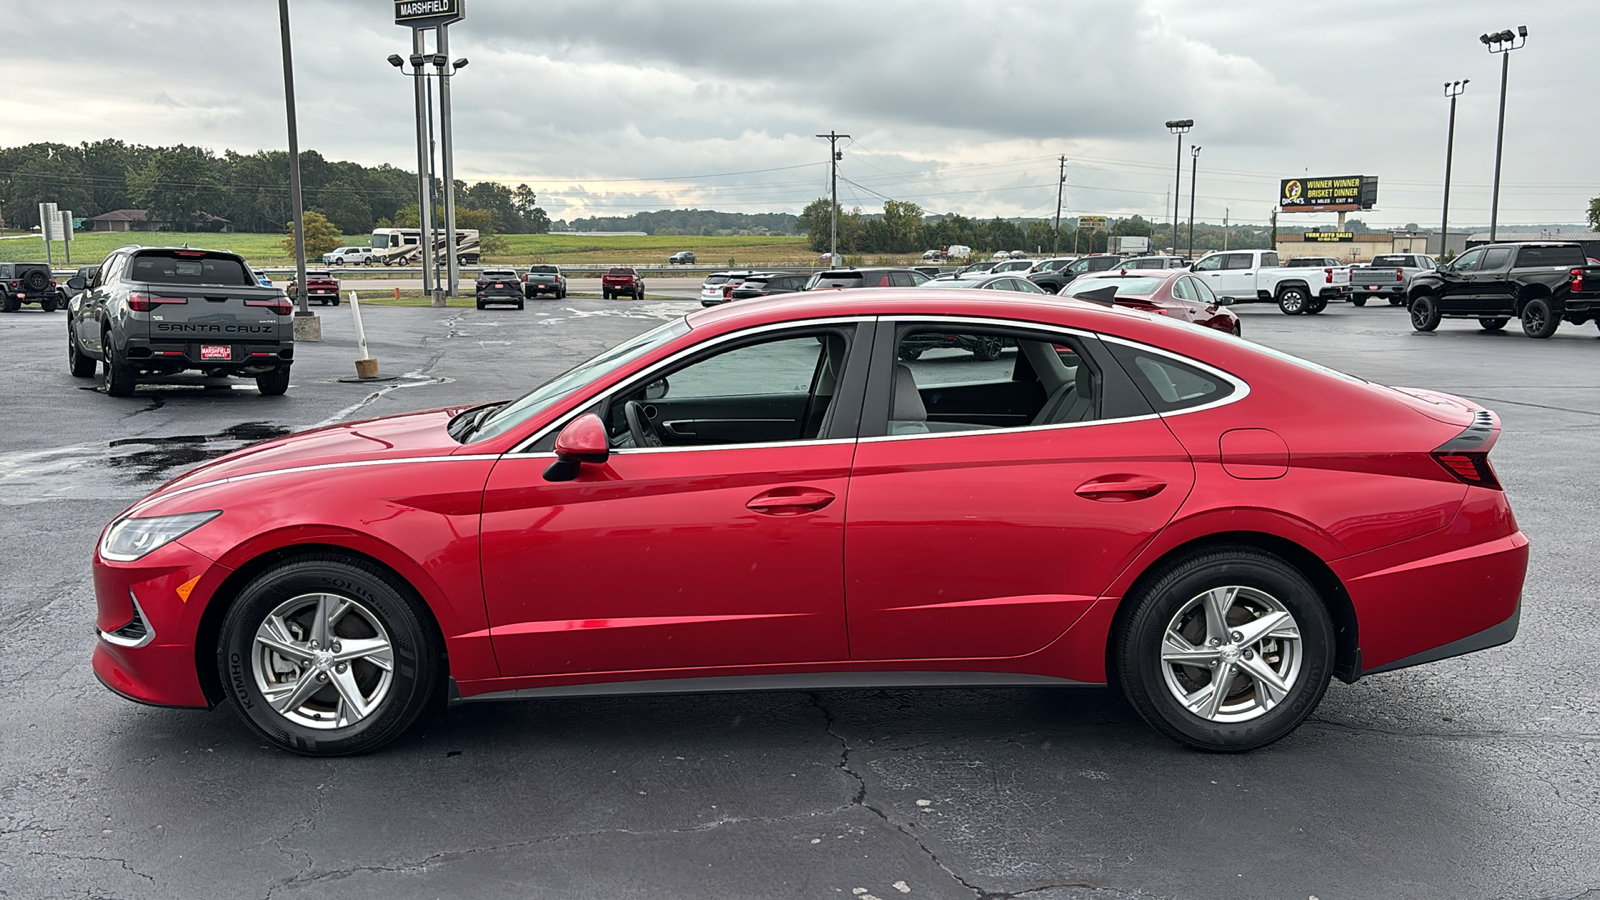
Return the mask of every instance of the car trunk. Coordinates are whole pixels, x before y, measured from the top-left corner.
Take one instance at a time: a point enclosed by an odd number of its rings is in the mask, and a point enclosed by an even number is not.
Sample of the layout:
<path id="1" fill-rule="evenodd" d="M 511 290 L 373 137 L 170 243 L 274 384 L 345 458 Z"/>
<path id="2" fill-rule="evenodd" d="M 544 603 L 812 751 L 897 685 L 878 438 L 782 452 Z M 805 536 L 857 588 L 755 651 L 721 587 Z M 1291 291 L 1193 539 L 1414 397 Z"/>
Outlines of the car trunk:
<path id="1" fill-rule="evenodd" d="M 148 315 L 129 317 L 130 336 L 136 336 L 140 327 L 147 329 L 151 357 L 156 360 L 186 361 L 194 365 L 221 364 L 276 363 L 280 349 L 292 341 L 291 308 L 280 290 L 257 285 L 178 285 L 147 283 L 132 286 L 129 303 L 136 311 L 143 304 Z"/>

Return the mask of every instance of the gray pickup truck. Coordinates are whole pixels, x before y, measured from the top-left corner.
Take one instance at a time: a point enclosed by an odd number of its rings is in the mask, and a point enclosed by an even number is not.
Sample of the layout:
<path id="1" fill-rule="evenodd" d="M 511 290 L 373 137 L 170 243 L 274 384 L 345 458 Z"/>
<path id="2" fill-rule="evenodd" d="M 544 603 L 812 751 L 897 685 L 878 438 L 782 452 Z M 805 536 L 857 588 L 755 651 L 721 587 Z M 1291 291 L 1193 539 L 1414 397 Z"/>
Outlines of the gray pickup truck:
<path id="1" fill-rule="evenodd" d="M 1375 257 L 1369 265 L 1356 267 L 1351 270 L 1350 301 L 1357 306 L 1364 306 L 1369 298 L 1385 298 L 1393 306 L 1403 305 L 1413 278 L 1420 273 L 1433 271 L 1438 267 L 1432 258 L 1424 254 L 1409 253 L 1380 255 Z"/>
<path id="2" fill-rule="evenodd" d="M 294 353 L 292 307 L 282 289 L 261 286 L 241 257 L 228 252 L 181 248 L 154 248 L 131 246 L 112 251 L 89 280 L 75 275 L 68 284 L 76 293 L 68 303 L 68 361 L 72 376 L 93 377 L 97 361 L 104 364 L 106 392 L 113 396 L 131 396 L 137 382 L 195 370 L 209 376 L 253 377 L 262 395 L 281 395 L 287 390 Z"/>

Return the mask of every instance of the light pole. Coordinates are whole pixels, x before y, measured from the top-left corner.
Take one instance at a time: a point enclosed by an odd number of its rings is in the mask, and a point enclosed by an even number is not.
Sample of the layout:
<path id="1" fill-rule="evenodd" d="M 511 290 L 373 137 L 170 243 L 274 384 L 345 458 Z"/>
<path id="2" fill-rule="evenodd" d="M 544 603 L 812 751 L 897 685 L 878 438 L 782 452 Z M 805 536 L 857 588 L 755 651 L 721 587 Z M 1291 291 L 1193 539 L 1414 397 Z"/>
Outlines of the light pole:
<path id="1" fill-rule="evenodd" d="M 1183 136 L 1195 125 L 1192 119 L 1182 120 L 1169 120 L 1165 124 L 1169 131 L 1177 136 L 1175 170 L 1175 181 L 1173 193 L 1174 208 L 1172 223 L 1172 246 L 1174 253 L 1178 245 L 1178 231 L 1179 209 L 1181 194 L 1181 163 Z"/>
<path id="2" fill-rule="evenodd" d="M 1054 224 L 1052 243 L 1052 256 L 1058 255 L 1059 247 L 1059 231 L 1061 210 L 1066 179 L 1066 158 L 1063 154 L 1060 158 L 1060 170 L 1058 186 L 1058 201 Z"/>
<path id="3" fill-rule="evenodd" d="M 1202 148 L 1197 145 L 1191 145 L 1190 149 L 1192 160 L 1191 183 L 1191 199 L 1188 228 L 1188 250 L 1185 258 L 1192 259 L 1194 246 L 1194 216 L 1198 159 Z"/>
<path id="4" fill-rule="evenodd" d="M 408 60 L 395 53 L 388 57 L 388 62 L 403 73 L 413 78 L 416 120 L 419 203 L 419 260 L 421 264 L 424 293 L 431 296 L 435 286 L 432 245 L 434 232 L 432 216 L 430 154 L 428 133 L 431 129 L 431 113 L 424 89 L 426 76 L 423 66 L 427 59 L 423 54 L 424 40 L 422 29 L 413 31 L 414 41 L 413 51 L 409 58 L 412 70 L 408 73 L 403 66 Z"/>
<path id="5" fill-rule="evenodd" d="M 1490 242 L 1496 241 L 1499 192 L 1500 188 L 1501 166 L 1509 57 L 1509 52 L 1525 46 L 1528 30 L 1525 25 L 1519 25 L 1515 33 L 1509 29 L 1493 34 L 1482 34 L 1480 40 L 1490 52 L 1502 54 L 1502 69 L 1493 190 L 1492 196 Z"/>
<path id="6" fill-rule="evenodd" d="M 294 97 L 290 30 L 287 0 L 279 0 L 279 7 L 289 147 L 289 169 L 297 280 L 296 279 L 298 309 L 295 318 L 295 336 L 297 340 L 320 341 L 320 325 L 309 310 L 307 296 L 303 204 L 299 163 L 296 109 Z"/>
<path id="7" fill-rule="evenodd" d="M 1447 151 L 1444 184 L 1439 253 L 1442 258 L 1447 251 L 1448 235 L 1448 215 L 1453 155 L 1453 140 L 1456 117 L 1457 98 L 1463 93 L 1470 79 L 1465 79 L 1460 81 L 1445 83 L 1444 91 L 1450 102 L 1449 124 L 1447 134 Z"/>
<path id="8" fill-rule="evenodd" d="M 440 126 L 442 141 L 442 158 L 447 257 L 446 295 L 452 297 L 456 296 L 460 278 L 457 245 L 453 172 L 453 150 L 450 78 L 469 63 L 466 58 L 459 58 L 452 63 L 448 56 L 447 28 L 440 27 L 437 51 L 432 58 L 440 85 Z"/>

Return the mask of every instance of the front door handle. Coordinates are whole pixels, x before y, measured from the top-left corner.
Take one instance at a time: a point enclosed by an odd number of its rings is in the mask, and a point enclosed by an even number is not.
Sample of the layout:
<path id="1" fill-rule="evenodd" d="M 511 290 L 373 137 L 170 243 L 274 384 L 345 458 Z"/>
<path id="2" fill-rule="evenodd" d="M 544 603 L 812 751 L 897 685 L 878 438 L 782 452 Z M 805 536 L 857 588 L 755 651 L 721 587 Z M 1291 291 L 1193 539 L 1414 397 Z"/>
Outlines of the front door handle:
<path id="1" fill-rule="evenodd" d="M 831 493 L 817 488 L 805 487 L 782 487 L 766 491 L 750 499 L 746 505 L 748 509 L 763 514 L 777 516 L 794 516 L 822 509 L 831 503 L 836 497 Z"/>
<path id="2" fill-rule="evenodd" d="M 1148 476 L 1132 475 L 1109 475 L 1086 482 L 1078 487 L 1074 493 L 1088 499 L 1106 502 L 1125 502 L 1152 497 L 1158 494 L 1167 486 L 1165 482 Z"/>

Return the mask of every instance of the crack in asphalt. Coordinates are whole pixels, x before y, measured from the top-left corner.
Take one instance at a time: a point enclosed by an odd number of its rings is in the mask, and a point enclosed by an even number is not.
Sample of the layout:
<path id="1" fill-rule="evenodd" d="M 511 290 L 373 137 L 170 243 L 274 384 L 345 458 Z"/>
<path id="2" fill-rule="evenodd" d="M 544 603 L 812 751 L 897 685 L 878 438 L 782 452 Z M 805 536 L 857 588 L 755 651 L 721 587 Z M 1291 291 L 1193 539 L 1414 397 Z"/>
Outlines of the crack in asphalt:
<path id="1" fill-rule="evenodd" d="M 47 857 L 85 862 L 118 863 L 121 868 L 134 875 L 154 884 L 156 880 L 153 876 L 135 869 L 124 858 L 89 855 L 83 855 L 71 854 L 57 851 L 32 849 L 26 852 L 30 856 Z"/>

